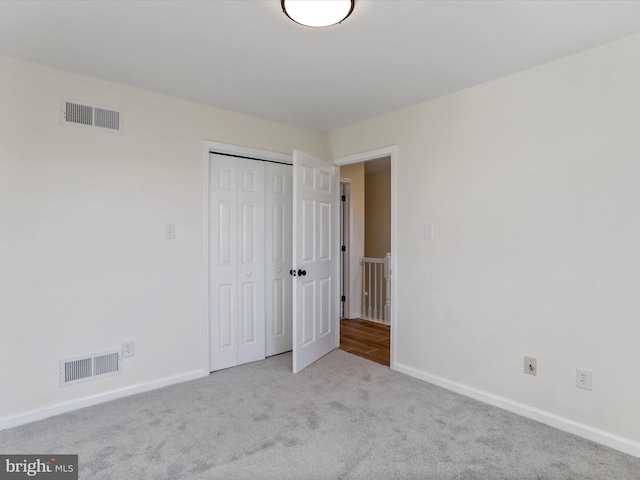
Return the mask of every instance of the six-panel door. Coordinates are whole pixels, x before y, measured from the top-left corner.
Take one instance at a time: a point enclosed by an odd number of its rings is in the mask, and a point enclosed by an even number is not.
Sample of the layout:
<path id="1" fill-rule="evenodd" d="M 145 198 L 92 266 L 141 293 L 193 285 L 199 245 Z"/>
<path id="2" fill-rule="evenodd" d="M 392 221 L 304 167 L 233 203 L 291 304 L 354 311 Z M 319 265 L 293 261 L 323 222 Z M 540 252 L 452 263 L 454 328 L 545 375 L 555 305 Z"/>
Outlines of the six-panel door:
<path id="1" fill-rule="evenodd" d="M 213 371 L 265 358 L 265 253 L 264 249 L 265 211 L 265 170 L 263 162 L 211 154 L 209 194 L 209 274 L 210 300 L 209 304 L 210 332 L 210 367 Z"/>
<path id="2" fill-rule="evenodd" d="M 292 169 L 290 165 L 281 165 L 211 153 L 209 173 L 209 277 L 210 367 L 212 371 L 262 359 L 267 356 L 289 351 L 292 347 L 292 318 L 291 277 L 289 273 L 292 263 L 291 233 L 292 215 Z"/>
<path id="3" fill-rule="evenodd" d="M 294 267 L 298 271 L 293 283 L 293 372 L 297 373 L 338 346 L 338 325 L 339 305 L 338 301 L 339 267 L 337 251 L 338 234 L 337 223 L 339 200 L 339 169 L 331 164 L 299 151 L 294 151 L 294 197 L 293 201 Z"/>
<path id="4" fill-rule="evenodd" d="M 292 166 L 272 163 L 266 163 L 266 277 L 267 281 L 266 296 L 266 357 L 292 350 L 292 277 L 289 273 L 292 267 Z"/>

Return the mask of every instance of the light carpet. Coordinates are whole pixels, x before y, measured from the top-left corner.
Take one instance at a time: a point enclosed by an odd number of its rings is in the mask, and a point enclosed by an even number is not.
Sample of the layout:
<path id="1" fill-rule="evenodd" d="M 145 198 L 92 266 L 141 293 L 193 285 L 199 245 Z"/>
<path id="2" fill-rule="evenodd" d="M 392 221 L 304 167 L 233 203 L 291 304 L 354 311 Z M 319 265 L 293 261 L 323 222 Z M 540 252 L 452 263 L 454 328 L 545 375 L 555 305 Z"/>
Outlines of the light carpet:
<path id="1" fill-rule="evenodd" d="M 290 353 L 215 373 L 207 377 L 91 407 L 0 432 L 0 453 L 79 454 L 80 479 L 323 479 L 597 479 L 636 480 L 640 478 L 640 459 L 633 457 L 412 378 L 337 349 L 300 373 L 292 375 Z"/>

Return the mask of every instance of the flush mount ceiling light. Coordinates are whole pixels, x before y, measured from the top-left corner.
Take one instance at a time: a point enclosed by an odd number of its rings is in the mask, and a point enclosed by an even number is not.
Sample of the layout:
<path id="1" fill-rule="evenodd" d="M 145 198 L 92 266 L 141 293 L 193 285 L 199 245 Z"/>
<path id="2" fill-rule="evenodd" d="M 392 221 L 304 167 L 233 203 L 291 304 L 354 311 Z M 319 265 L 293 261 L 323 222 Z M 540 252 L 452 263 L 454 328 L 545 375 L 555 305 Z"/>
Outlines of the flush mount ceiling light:
<path id="1" fill-rule="evenodd" d="M 281 0 L 283 12 L 293 21 L 302 25 L 312 27 L 324 27 L 334 25 L 343 21 L 350 15 L 354 7 L 355 0 Z"/>

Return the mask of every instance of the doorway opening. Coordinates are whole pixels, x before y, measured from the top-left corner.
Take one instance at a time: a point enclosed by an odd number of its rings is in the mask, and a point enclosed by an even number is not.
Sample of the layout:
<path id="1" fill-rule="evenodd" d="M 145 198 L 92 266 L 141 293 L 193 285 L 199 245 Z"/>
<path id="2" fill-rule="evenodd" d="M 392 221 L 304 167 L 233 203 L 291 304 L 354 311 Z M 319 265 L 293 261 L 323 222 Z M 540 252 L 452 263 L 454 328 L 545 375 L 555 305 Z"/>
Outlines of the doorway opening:
<path id="1" fill-rule="evenodd" d="M 343 308 L 340 323 L 340 348 L 349 352 L 391 367 L 392 293 L 391 283 L 392 237 L 392 155 L 388 154 L 346 163 L 335 162 L 341 166 L 341 193 L 342 197 L 341 220 L 341 277 Z"/>

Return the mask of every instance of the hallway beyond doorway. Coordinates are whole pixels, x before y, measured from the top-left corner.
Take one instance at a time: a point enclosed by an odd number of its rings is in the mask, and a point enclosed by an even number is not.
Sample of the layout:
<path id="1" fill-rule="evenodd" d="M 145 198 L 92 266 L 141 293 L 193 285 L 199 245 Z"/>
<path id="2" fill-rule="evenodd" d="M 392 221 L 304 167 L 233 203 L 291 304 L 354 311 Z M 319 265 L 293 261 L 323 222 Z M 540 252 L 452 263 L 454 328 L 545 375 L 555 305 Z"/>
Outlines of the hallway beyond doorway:
<path id="1" fill-rule="evenodd" d="M 377 323 L 362 319 L 340 319 L 340 349 L 353 354 L 373 361 L 388 366 L 390 365 L 390 326 Z"/>

